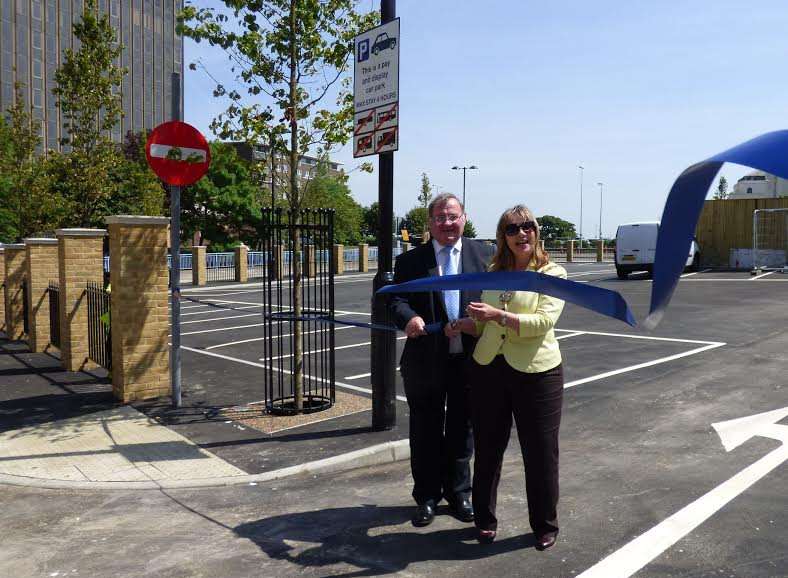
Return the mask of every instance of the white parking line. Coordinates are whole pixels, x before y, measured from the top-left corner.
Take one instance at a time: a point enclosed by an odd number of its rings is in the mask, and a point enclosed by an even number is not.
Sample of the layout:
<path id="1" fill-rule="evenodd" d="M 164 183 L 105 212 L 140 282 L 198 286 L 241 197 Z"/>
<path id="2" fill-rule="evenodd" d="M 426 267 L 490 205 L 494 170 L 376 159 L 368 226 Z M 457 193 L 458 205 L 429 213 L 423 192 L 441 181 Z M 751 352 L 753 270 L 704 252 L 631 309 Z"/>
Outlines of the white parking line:
<path id="1" fill-rule="evenodd" d="M 223 359 L 242 364 L 265 369 L 270 369 L 266 365 L 241 359 L 215 353 L 204 350 L 196 349 L 184 346 L 181 346 L 182 349 L 195 353 Z M 371 389 L 356 386 L 337 381 L 335 381 L 335 385 L 343 388 L 364 393 L 371 395 L 372 393 Z M 315 376 L 304 374 L 305 379 L 314 379 L 323 382 L 328 382 L 329 380 Z M 397 395 L 396 399 L 403 402 L 407 402 L 406 397 Z M 293 372 L 283 369 L 273 368 L 290 375 Z"/>
<path id="2" fill-rule="evenodd" d="M 773 274 L 776 273 L 773 271 L 768 271 L 770 272 L 763 273 L 759 275 L 752 277 L 748 280 L 753 281 L 754 281 Z"/>
<path id="3" fill-rule="evenodd" d="M 240 344 L 266 340 L 267 339 L 278 339 L 277 335 L 272 337 L 260 337 L 225 343 L 210 346 L 205 348 L 205 350 L 209 350 L 219 348 Z M 334 331 L 353 329 L 357 329 L 356 327 L 348 326 L 344 326 L 342 327 L 336 327 Z M 302 332 L 302 335 L 309 334 L 318 333 L 319 329 L 314 331 Z M 280 337 L 289 337 L 293 334 L 285 334 Z"/>
<path id="4" fill-rule="evenodd" d="M 595 381 L 616 375 L 663 363 L 699 353 L 725 345 L 725 343 L 715 343 L 697 348 L 681 353 L 642 363 L 607 372 L 566 383 L 563 388 L 567 388 Z"/>
<path id="5" fill-rule="evenodd" d="M 339 346 L 335 346 L 333 350 L 341 350 L 346 349 L 366 346 L 370 346 L 372 342 L 370 341 L 352 344 Z M 304 351 L 304 355 L 308 355 L 332 350 L 329 348 L 322 348 L 324 349 L 313 350 L 305 352 Z M 275 356 L 271 359 L 280 359 L 292 357 L 293 353 Z M 396 337 L 396 340 L 402 340 L 407 338 L 406 336 Z M 260 358 L 259 361 L 265 361 L 265 358 Z"/>
<path id="6" fill-rule="evenodd" d="M 184 313 L 181 315 L 182 317 L 186 316 L 201 315 L 215 313 L 219 313 L 231 311 L 237 311 L 263 307 L 263 305 L 252 305 L 248 306 L 233 308 L 232 309 L 226 308 L 217 308 L 215 307 L 208 310 L 198 311 L 199 312 Z M 209 319 L 204 321 L 210 321 Z"/>
<path id="7" fill-rule="evenodd" d="M 200 319 L 188 321 L 183 321 L 179 324 L 183 325 L 198 323 L 206 323 L 225 320 L 242 318 L 253 317 L 259 317 L 263 314 L 259 311 L 258 313 L 254 313 L 239 315 L 230 316 L 205 319 Z"/>

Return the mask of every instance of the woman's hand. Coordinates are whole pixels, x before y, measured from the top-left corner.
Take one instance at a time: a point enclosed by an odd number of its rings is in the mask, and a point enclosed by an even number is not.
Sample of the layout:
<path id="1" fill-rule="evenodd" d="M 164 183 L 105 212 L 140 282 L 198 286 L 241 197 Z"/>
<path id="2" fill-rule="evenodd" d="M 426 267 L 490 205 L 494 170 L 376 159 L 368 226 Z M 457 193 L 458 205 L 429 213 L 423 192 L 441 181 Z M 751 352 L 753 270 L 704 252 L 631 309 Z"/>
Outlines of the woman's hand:
<path id="1" fill-rule="evenodd" d="M 476 330 L 475 323 L 469 318 L 461 318 L 446 324 L 444 328 L 444 334 L 449 338 L 465 333 L 476 336 Z"/>
<path id="2" fill-rule="evenodd" d="M 482 302 L 472 302 L 467 306 L 466 311 L 467 315 L 473 320 L 481 322 L 485 322 L 493 320 L 497 321 L 500 320 L 503 313 L 503 310 L 493 307 L 492 306 Z"/>

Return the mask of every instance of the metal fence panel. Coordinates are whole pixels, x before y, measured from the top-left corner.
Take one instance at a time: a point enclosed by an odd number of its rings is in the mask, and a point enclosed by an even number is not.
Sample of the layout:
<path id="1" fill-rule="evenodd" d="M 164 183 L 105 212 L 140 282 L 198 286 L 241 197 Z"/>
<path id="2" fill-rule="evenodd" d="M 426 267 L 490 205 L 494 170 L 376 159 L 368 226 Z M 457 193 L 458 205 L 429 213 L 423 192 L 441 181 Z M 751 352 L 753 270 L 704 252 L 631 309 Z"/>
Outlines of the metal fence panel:
<path id="1" fill-rule="evenodd" d="M 322 323 L 321 319 L 334 320 L 334 266 L 330 257 L 333 240 L 333 211 L 328 209 L 304 210 L 297 214 L 289 211 L 264 209 L 263 216 L 266 233 L 263 242 L 263 252 L 275 256 L 275 247 L 283 247 L 283 263 L 270 268 L 275 271 L 281 270 L 282 275 L 268 276 L 263 304 L 264 316 L 264 374 L 266 409 L 275 413 L 289 413 L 318 411 L 330 407 L 335 402 L 335 340 L 333 324 Z M 297 371 L 295 353 L 302 350 L 303 410 L 298 410 L 295 404 L 296 394 L 293 375 Z M 296 307 L 296 291 L 293 277 L 299 270 L 301 275 L 300 312 Z M 298 262 L 293 258 L 297 245 L 301 248 Z M 314 263 L 306 261 L 314 254 Z M 302 338 L 296 341 L 297 330 Z M 309 269 L 314 275 L 306 276 Z"/>
<path id="2" fill-rule="evenodd" d="M 59 294 L 59 284 L 50 280 L 48 287 L 49 312 L 50 334 L 50 343 L 59 348 L 61 345 L 60 335 Z"/>
<path id="3" fill-rule="evenodd" d="M 88 355 L 91 360 L 108 370 L 112 369 L 111 325 L 110 314 L 111 294 L 94 282 L 88 282 L 86 291 L 88 311 Z"/>

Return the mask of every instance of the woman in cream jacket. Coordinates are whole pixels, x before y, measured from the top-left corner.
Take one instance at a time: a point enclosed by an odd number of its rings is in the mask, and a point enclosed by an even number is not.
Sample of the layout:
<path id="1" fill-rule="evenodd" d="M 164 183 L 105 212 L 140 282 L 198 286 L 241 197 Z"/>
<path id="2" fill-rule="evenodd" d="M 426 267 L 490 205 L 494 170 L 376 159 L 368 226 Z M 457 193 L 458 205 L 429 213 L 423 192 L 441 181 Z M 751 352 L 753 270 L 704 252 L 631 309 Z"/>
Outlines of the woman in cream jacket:
<path id="1" fill-rule="evenodd" d="M 525 468 L 529 521 L 536 537 L 536 548 L 542 550 L 554 545 L 558 532 L 557 513 L 558 491 L 558 441 L 563 391 L 562 360 L 554 329 L 563 308 L 563 301 L 543 294 L 523 291 L 486 291 L 482 293 L 481 302 L 470 303 L 466 310 L 467 316 L 446 327 L 449 336 L 462 332 L 480 336 L 474 351 L 471 381 L 472 420 L 476 455 L 474 464 L 473 501 L 478 538 L 481 543 L 491 543 L 495 538 L 497 527 L 496 509 L 497 491 L 504 452 L 508 444 L 513 417 L 516 425 Z M 497 229 L 497 250 L 490 267 L 491 271 L 530 271 L 566 278 L 565 268 L 551 262 L 539 243 L 539 224 L 526 206 L 518 205 L 502 213 Z"/>

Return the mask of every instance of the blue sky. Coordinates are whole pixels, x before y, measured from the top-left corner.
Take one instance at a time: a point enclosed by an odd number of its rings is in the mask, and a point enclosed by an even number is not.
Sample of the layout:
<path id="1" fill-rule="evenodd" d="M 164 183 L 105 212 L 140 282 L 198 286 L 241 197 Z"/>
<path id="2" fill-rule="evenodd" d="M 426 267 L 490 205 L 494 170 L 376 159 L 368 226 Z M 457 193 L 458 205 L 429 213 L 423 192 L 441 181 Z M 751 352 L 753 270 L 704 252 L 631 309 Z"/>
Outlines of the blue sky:
<path id="1" fill-rule="evenodd" d="M 672 181 L 689 165 L 764 132 L 785 128 L 788 123 L 788 84 L 785 73 L 788 56 L 788 4 L 783 0 L 754 0 L 748 3 L 729 0 L 663 0 L 659 2 L 598 0 L 451 2 L 444 0 L 398 0 L 397 15 L 401 18 L 400 89 L 400 149 L 395 155 L 394 211 L 401 216 L 415 205 L 423 171 L 438 189 L 462 194 L 462 174 L 451 166 L 476 164 L 480 170 L 468 172 L 466 192 L 468 214 L 482 237 L 492 237 L 499 213 L 518 202 L 530 206 L 537 215 L 550 214 L 580 224 L 580 165 L 584 165 L 583 236 L 596 236 L 599 226 L 599 182 L 603 182 L 602 233 L 610 237 L 619 223 L 659 218 Z M 227 106 L 227 101 L 211 97 L 212 82 L 201 69 L 185 72 L 185 120 L 207 133 L 210 120 Z M 222 51 L 186 40 L 185 63 L 200 58 L 212 74 L 232 85 Z M 349 181 L 355 199 L 366 206 L 377 199 L 377 176 L 354 172 Z M 357 165 L 349 145 L 332 156 L 350 169 Z M 727 164 L 723 172 L 732 184 L 748 170 Z M 217 0 L 195 0 L 194 5 L 217 6 Z M 362 1 L 360 7 L 379 9 L 379 2 Z"/>

